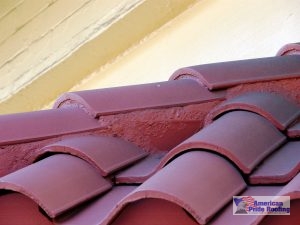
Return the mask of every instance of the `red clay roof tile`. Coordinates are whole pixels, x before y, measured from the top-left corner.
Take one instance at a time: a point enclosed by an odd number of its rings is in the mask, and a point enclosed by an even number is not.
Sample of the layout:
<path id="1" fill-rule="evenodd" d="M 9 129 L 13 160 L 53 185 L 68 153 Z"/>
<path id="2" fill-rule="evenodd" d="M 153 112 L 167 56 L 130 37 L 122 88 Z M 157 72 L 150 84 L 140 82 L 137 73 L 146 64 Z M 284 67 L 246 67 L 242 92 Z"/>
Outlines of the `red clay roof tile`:
<path id="1" fill-rule="evenodd" d="M 238 171 L 233 166 L 220 156 L 206 152 L 193 151 L 184 154 L 174 160 L 146 181 L 124 199 L 120 205 L 120 210 L 126 210 L 126 206 L 130 203 L 143 199 L 152 198 L 166 200 L 182 207 L 197 221 L 201 224 L 205 223 L 217 213 L 223 207 L 231 200 L 232 196 L 241 192 L 245 187 L 245 183 Z"/>
<path id="2" fill-rule="evenodd" d="M 300 201 L 298 200 L 296 201 L 292 201 L 290 202 L 291 214 L 288 216 L 284 215 L 270 216 L 265 216 L 263 220 L 258 224 L 260 225 L 280 225 L 285 224 L 298 225 L 299 223 L 299 213 L 294 213 L 296 212 L 300 212 Z"/>
<path id="3" fill-rule="evenodd" d="M 289 127 L 287 132 L 288 136 L 288 137 L 292 138 L 296 138 L 300 137 L 300 120 L 294 124 L 290 127 Z"/>
<path id="4" fill-rule="evenodd" d="M 288 126 L 300 116 L 300 107 L 296 104 L 283 97 L 282 95 L 272 93 L 264 92 L 249 92 L 231 99 L 227 100 L 218 106 L 214 108 L 210 114 L 210 118 L 213 119 L 229 111 L 238 110 L 245 110 L 257 113 L 264 117 L 273 123 L 277 128 L 281 130 L 285 130 Z"/>
<path id="5" fill-rule="evenodd" d="M 68 153 L 84 159 L 96 168 L 97 168 L 102 176 L 106 176 L 145 157 L 148 155 L 148 154 L 133 144 L 119 138 L 114 137 L 94 136 L 88 135 L 86 136 L 68 138 L 63 140 L 44 147 L 41 151 L 41 154 L 52 152 L 61 153 Z"/>
<path id="6" fill-rule="evenodd" d="M 300 77 L 300 59 L 298 45 L 291 45 L 279 54 L 283 56 L 218 63 L 184 68 L 175 72 L 170 81 L 158 83 L 70 93 L 64 95 L 54 104 L 58 109 L 29 113 L 0 116 L 0 145 L 6 145 L 6 152 L 29 143 L 26 151 L 33 150 L 30 146 L 31 142 L 54 137 L 63 141 L 45 140 L 44 144 L 34 145 L 34 155 L 40 150 L 40 161 L 8 175 L 0 179 L 0 224 L 16 224 L 13 219 L 30 224 L 29 216 L 44 224 L 75 225 L 98 224 L 113 224 L 148 225 L 163 221 L 173 225 L 194 225 L 199 223 L 218 224 L 298 224 L 300 214 L 294 213 L 289 216 L 276 217 L 266 216 L 232 216 L 232 195 L 290 195 L 292 211 L 300 209 L 299 140 L 290 140 L 284 145 L 286 138 L 275 126 L 292 138 L 300 138 L 299 107 L 281 96 L 299 100 L 297 85 Z M 148 150 L 150 140 L 158 139 L 159 146 L 175 146 L 178 134 L 183 142 L 168 153 L 147 155 L 139 148 L 118 138 L 98 136 L 100 133 L 121 136 L 139 145 Z M 210 109 L 224 100 L 225 96 L 239 96 L 228 100 L 211 112 L 211 123 L 201 130 L 204 118 Z M 140 134 L 134 137 L 127 134 L 138 127 L 140 122 L 131 123 L 142 113 L 140 109 L 148 116 L 142 115 L 143 129 L 137 129 Z M 176 116 L 179 108 L 186 108 L 181 114 L 192 112 L 182 123 Z M 246 186 L 243 177 L 254 184 L 261 183 L 269 185 L 261 187 Z M 110 126 L 127 119 L 123 129 L 114 129 Z M 130 117 L 115 115 L 116 113 L 132 111 Z M 280 85 L 284 85 L 284 89 L 277 92 L 283 96 L 264 92 L 276 92 Z M 274 187 L 269 184 L 286 182 L 291 180 L 288 184 Z M 158 110 L 165 112 L 163 116 L 156 120 Z M 166 119 L 174 124 L 171 126 L 160 123 Z M 75 133 L 83 133 L 71 138 L 62 136 Z M 260 86 L 243 89 L 243 83 L 254 83 L 245 86 Z M 49 156 L 46 152 L 55 153 L 69 153 Z M 179 129 L 171 130 L 179 124 L 185 124 Z M 217 90 L 233 86 L 240 85 L 228 90 Z M 268 85 L 273 82 L 278 82 L 271 89 Z M 157 132 L 164 125 L 163 135 Z M 193 122 L 192 126 L 185 126 L 188 121 Z M 11 212 L 14 218 L 3 214 Z M 151 133 L 153 137 L 142 139 Z M 237 167 L 233 165 L 225 158 L 229 158 Z M 249 176 L 241 176 L 241 171 Z M 196 132 L 191 138 L 185 138 Z M 41 149 L 47 143 L 53 143 Z M 253 93 L 239 94 L 246 91 Z M 265 93 L 252 92 L 258 90 Z M 169 149 L 162 147 L 157 150 Z M 139 186 L 130 185 L 143 183 Z M 94 119 L 100 116 L 100 121 Z M 126 186 L 119 185 L 126 182 Z M 110 184 L 109 179 L 115 182 Z M 154 125 L 159 124 L 154 130 Z M 203 84 L 207 85 L 211 92 Z"/>
<path id="7" fill-rule="evenodd" d="M 142 183 L 155 173 L 162 158 L 166 153 L 155 153 L 157 154 L 152 154 L 143 160 L 140 161 L 134 165 L 116 174 L 115 181 L 117 183 L 127 183 L 131 184 L 136 183 Z"/>
<path id="8" fill-rule="evenodd" d="M 287 44 L 282 47 L 277 53 L 278 56 L 289 55 L 299 55 L 300 53 L 300 43 L 289 43 L 291 44 Z"/>
<path id="9" fill-rule="evenodd" d="M 273 216 L 260 215 L 258 218 L 257 223 L 260 222 L 259 224 L 262 225 L 276 225 L 287 224 L 291 224 L 295 225 L 299 223 L 299 219 L 300 219 L 299 213 L 295 213 L 295 212 L 299 212 L 300 208 L 300 174 L 296 176 L 286 185 L 275 195 L 278 196 L 289 196 L 291 201 L 290 203 L 291 213 L 289 216 L 275 216 L 275 220 Z"/>
<path id="10" fill-rule="evenodd" d="M 245 216 L 241 215 L 242 216 L 233 215 L 233 208 L 232 203 L 231 203 L 222 210 L 212 221 L 209 225 L 225 225 L 229 224 L 246 225 L 253 225 L 257 224 L 258 216 L 254 215 L 249 216 Z M 242 196 L 273 196 L 277 194 L 282 188 L 282 186 L 255 186 L 251 187 L 250 185 L 245 191 L 240 194 Z"/>
<path id="11" fill-rule="evenodd" d="M 299 77 L 300 75 L 300 56 L 296 55 L 287 55 L 289 56 L 263 58 L 243 60 L 208 64 L 188 67 L 177 70 L 170 79 L 176 80 L 185 77 L 189 76 L 197 79 L 211 90 L 216 90 L 230 87 L 244 83 L 252 83 L 262 81 L 266 81 L 284 79 Z"/>
<path id="12" fill-rule="evenodd" d="M 191 217 L 192 216 L 187 216 L 189 212 L 185 211 L 183 208 L 168 201 L 160 199 L 150 198 L 152 199 L 144 199 L 137 201 L 133 204 L 129 204 L 116 218 L 116 219 L 111 222 L 110 225 L 148 225 L 161 225 L 165 224 L 172 225 L 198 225 L 200 224 Z"/>
<path id="13" fill-rule="evenodd" d="M 96 171 L 93 167 L 83 160 L 73 156 L 61 154 L 58 154 L 47 158 L 8 175 L 0 178 L 0 189 L 12 190 L 24 194 L 32 199 L 52 218 L 57 216 L 77 205 L 110 189 L 113 186 L 99 174 Z"/>
<path id="14" fill-rule="evenodd" d="M 7 193 L 2 195 L 0 193 L 0 225 L 19 225 L 23 224 L 30 225 L 49 225 L 54 224 L 40 212 L 37 204 L 28 197 L 16 192 Z"/>
<path id="15" fill-rule="evenodd" d="M 250 183 L 255 184 L 265 184 L 284 183 L 290 181 L 293 177 L 299 173 L 300 169 L 300 141 L 295 141 L 293 142 L 289 142 L 282 147 L 267 158 L 265 160 L 250 176 Z"/>
<path id="16" fill-rule="evenodd" d="M 64 215 L 58 218 L 55 218 L 55 224 L 60 225 L 92 225 L 107 224 L 107 219 L 110 214 L 118 207 L 118 202 L 124 197 L 131 192 L 137 187 L 133 186 L 117 186 L 110 191 L 104 195 L 84 205 L 77 208 L 75 214 L 71 212 Z"/>
<path id="17" fill-rule="evenodd" d="M 284 143 L 286 139 L 284 135 L 279 132 L 274 126 L 261 116 L 247 111 L 234 111 L 226 114 L 221 117 L 208 126 L 203 129 L 170 151 L 162 161 L 161 165 L 163 165 L 178 154 L 191 149 L 205 149 L 217 152 L 225 156 L 231 160 L 246 174 L 251 173 L 255 166 L 279 146 Z"/>
<path id="18" fill-rule="evenodd" d="M 225 92 L 211 92 L 209 91 L 198 83 L 190 79 L 185 79 L 178 81 L 171 81 L 156 83 L 111 88 L 74 92 L 64 94 L 57 100 L 54 107 L 58 108 L 64 106 L 64 104 L 77 104 L 82 106 L 88 112 L 95 117 L 102 115 L 113 114 L 121 112 L 131 111 L 141 109 L 165 107 L 186 105 L 193 103 L 200 103 L 223 99 L 225 98 Z"/>
<path id="19" fill-rule="evenodd" d="M 282 188 L 278 194 L 278 196 L 290 196 L 291 201 L 292 200 L 296 200 L 296 199 L 300 200 L 300 173 L 298 173 L 289 183 Z"/>
<path id="20" fill-rule="evenodd" d="M 244 192 L 239 195 L 244 196 L 290 196 L 291 202 L 291 215 L 287 216 L 278 216 L 280 215 L 274 216 L 259 215 L 243 216 L 237 216 L 233 215 L 232 210 L 232 204 L 230 204 L 220 212 L 218 216 L 216 216 L 210 225 L 236 224 L 253 225 L 268 225 L 291 224 L 295 225 L 298 224 L 299 218 L 299 213 L 292 213 L 300 210 L 300 174 L 296 175 L 289 183 L 283 186 L 260 186 L 248 187 Z"/>
<path id="21" fill-rule="evenodd" d="M 52 137 L 55 137 L 66 134 L 77 133 L 85 131 L 91 131 L 100 128 L 98 121 L 88 116 L 83 110 L 74 108 L 65 108 L 63 109 L 56 109 L 14 114 L 4 115 L 0 116 L 0 145 L 14 144 L 22 142 L 26 142 L 39 140 Z"/>

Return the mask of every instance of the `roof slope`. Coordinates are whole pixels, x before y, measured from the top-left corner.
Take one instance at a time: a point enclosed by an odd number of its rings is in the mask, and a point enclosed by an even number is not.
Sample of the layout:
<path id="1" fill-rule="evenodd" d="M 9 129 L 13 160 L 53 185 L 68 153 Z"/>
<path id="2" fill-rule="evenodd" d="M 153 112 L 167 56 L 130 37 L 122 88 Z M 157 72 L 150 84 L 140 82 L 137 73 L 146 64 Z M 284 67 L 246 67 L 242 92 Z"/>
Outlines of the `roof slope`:
<path id="1" fill-rule="evenodd" d="M 50 224 L 69 225 L 120 224 L 141 225 L 159 224 L 186 225 L 205 224 L 297 224 L 300 218 L 299 214 L 293 213 L 289 216 L 279 216 L 275 218 L 269 215 L 237 216 L 232 215 L 232 197 L 237 195 L 254 196 L 270 196 L 285 195 L 290 196 L 292 212 L 300 210 L 300 142 L 299 138 L 300 104 L 300 57 L 292 51 L 281 50 L 282 54 L 274 57 L 196 66 L 179 70 L 166 82 L 89 91 L 67 93 L 60 97 L 51 110 L 0 116 L 0 224 Z"/>

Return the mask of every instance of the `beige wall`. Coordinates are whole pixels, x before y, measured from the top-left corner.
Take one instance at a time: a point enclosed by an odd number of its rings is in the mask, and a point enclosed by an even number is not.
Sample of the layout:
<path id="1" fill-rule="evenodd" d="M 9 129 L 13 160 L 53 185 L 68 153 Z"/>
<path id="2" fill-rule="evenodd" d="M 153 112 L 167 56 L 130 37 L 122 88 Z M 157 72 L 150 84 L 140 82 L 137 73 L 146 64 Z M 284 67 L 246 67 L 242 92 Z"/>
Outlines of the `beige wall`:
<path id="1" fill-rule="evenodd" d="M 72 90 L 81 90 L 167 80 L 170 75 L 179 67 L 197 64 L 246 58 L 272 56 L 283 44 L 291 42 L 299 42 L 300 32 L 299 22 L 300 0 L 204 0 L 200 1 L 192 0 L 8 0 L 0 0 L 0 33 L 6 34 L 0 36 L 0 106 L 0 113 L 7 113 L 34 110 L 46 107 L 60 94 Z"/>
<path id="2" fill-rule="evenodd" d="M 274 56 L 281 46 L 287 43 L 300 41 L 300 28 L 299 24 L 300 18 L 300 0 L 294 0 L 208 0 L 199 2 L 158 31 L 151 35 L 136 47 L 128 51 L 126 55 L 118 59 L 110 65 L 96 71 L 82 84 L 76 87 L 74 90 L 87 89 L 131 84 L 167 80 L 172 73 L 178 68 L 191 65 L 222 61 L 261 57 Z"/>

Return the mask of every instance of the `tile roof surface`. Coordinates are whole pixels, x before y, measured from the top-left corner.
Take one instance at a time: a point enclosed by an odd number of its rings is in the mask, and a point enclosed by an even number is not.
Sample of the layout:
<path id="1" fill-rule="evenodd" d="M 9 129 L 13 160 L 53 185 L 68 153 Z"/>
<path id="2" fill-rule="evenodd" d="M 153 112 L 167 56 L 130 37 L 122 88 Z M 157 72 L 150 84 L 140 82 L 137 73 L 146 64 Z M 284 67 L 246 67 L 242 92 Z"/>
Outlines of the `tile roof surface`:
<path id="1" fill-rule="evenodd" d="M 273 57 L 200 65 L 180 69 L 173 74 L 169 81 L 149 84 L 67 93 L 58 98 L 53 108 L 49 110 L 6 115 L 0 116 L 0 225 L 33 224 L 85 225 L 123 225 L 158 224 L 186 225 L 207 224 L 215 225 L 226 224 L 258 224 L 262 225 L 275 224 L 300 224 L 300 210 L 300 67 L 299 44 L 287 44 Z M 291 197 L 291 216 L 254 215 L 250 216 L 235 216 L 232 212 L 232 197 L 237 195 L 254 196 L 273 196 L 286 195 Z"/>

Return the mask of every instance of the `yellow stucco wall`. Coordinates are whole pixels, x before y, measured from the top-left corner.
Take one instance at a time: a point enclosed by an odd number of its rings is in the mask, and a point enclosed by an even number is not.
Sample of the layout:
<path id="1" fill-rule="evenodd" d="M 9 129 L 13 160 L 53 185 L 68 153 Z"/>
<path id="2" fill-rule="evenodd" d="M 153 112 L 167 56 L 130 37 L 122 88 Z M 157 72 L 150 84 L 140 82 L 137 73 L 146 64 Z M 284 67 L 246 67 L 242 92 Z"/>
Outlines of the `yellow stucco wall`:
<path id="1" fill-rule="evenodd" d="M 291 42 L 299 42 L 300 32 L 299 22 L 300 0 L 201 0 L 40 0 L 0 0 L 0 33 L 5 33 L 0 39 L 0 113 L 8 113 L 34 110 L 51 107 L 51 103 L 59 94 L 72 90 L 81 90 L 167 80 L 172 73 L 180 67 L 196 64 L 256 57 L 272 56 L 283 44 Z"/>
<path id="2" fill-rule="evenodd" d="M 167 80 L 172 73 L 180 67 L 213 62 L 273 56 L 285 43 L 300 42 L 300 28 L 299 24 L 300 18 L 300 0 L 226 0 L 205 0 L 199 2 L 159 30 L 149 36 L 137 46 L 128 51 L 126 55 L 118 59 L 113 63 L 104 68 L 102 67 L 96 71 L 80 85 L 74 88 L 74 90 L 92 89 L 94 88 L 124 85 L 157 81 Z"/>
<path id="3" fill-rule="evenodd" d="M 178 14 L 196 0 L 21 0 L 10 3 L 9 0 L 3 0 L 7 9 L 0 17 L 0 33 L 7 33 L 0 44 L 0 113 L 6 113 L 35 110 L 42 108 L 62 93 L 67 91 L 96 69 L 112 60 L 127 49 Z"/>

